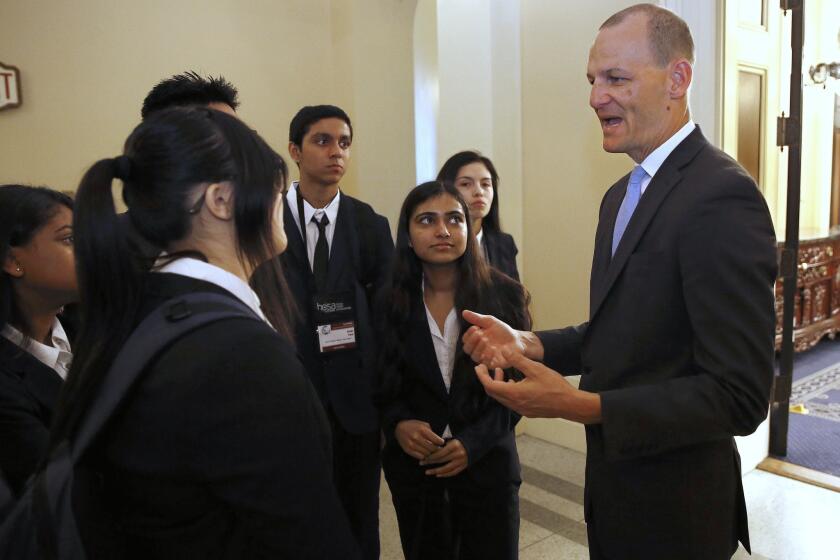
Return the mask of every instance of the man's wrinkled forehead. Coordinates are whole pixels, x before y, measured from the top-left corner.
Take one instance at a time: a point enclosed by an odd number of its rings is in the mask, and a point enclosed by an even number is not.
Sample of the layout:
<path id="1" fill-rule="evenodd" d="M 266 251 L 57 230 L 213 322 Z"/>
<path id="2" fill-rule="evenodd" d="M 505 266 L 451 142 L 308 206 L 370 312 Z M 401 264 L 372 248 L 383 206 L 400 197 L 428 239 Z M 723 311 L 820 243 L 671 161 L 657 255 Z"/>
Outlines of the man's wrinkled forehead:
<path id="1" fill-rule="evenodd" d="M 628 17 L 619 24 L 603 28 L 598 32 L 589 52 L 589 71 L 605 71 L 613 67 L 620 68 L 632 64 L 651 64 L 653 60 L 652 48 L 648 32 L 647 17 L 641 14 L 635 14 Z M 591 68 L 593 64 L 598 68 Z"/>

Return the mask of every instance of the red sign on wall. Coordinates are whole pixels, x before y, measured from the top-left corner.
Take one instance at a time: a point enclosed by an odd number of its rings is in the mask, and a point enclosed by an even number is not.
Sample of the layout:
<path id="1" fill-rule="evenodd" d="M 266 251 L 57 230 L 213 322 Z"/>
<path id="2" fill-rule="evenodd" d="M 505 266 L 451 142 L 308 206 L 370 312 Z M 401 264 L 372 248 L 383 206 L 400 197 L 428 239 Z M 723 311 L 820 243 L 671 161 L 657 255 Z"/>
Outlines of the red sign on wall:
<path id="1" fill-rule="evenodd" d="M 21 105 L 22 101 L 20 87 L 20 76 L 18 68 L 0 63 L 0 110 L 17 107 Z"/>

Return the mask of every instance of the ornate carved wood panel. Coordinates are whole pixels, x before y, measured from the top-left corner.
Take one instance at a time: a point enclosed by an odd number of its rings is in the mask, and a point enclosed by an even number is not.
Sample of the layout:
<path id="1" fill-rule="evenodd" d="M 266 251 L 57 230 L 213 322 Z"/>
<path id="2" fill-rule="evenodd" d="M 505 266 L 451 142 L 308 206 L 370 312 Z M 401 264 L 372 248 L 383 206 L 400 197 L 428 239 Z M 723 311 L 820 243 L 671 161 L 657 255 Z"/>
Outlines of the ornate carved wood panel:
<path id="1" fill-rule="evenodd" d="M 798 261 L 799 270 L 794 310 L 794 348 L 797 352 L 805 350 L 813 346 L 824 336 L 834 337 L 840 330 L 840 235 L 827 238 L 801 241 L 799 250 Z M 776 351 L 781 348 L 783 300 L 783 279 L 778 279 L 775 287 L 777 324 L 776 329 Z M 781 252 L 782 243 L 778 248 Z"/>

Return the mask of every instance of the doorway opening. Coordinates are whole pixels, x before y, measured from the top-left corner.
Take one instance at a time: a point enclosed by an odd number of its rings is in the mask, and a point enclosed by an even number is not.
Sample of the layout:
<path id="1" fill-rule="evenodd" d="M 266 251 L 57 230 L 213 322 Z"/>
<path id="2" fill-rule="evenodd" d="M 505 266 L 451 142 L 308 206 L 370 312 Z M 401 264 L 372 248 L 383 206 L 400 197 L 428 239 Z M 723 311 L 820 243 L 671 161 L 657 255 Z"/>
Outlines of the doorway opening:
<path id="1" fill-rule="evenodd" d="M 757 182 L 768 203 L 779 240 L 780 261 L 786 271 L 784 255 L 789 195 L 800 198 L 798 236 L 790 245 L 799 249 L 790 255 L 790 265 L 797 268 L 793 292 L 792 377 L 777 376 L 771 425 L 770 457 L 759 467 L 840 490 L 840 339 L 834 340 L 840 329 L 840 108 L 840 80 L 831 78 L 831 61 L 840 60 L 840 5 L 834 0 L 805 0 L 804 5 L 801 56 L 803 75 L 801 93 L 802 119 L 786 122 L 798 128 L 801 168 L 798 185 L 788 184 L 788 149 L 777 148 L 777 117 L 791 110 L 791 71 L 795 66 L 790 45 L 795 45 L 791 12 L 784 16 L 777 3 L 766 0 L 727 0 L 725 15 L 723 140 L 725 149 L 739 160 Z M 784 307 L 784 283 L 780 277 L 776 287 L 776 352 L 782 349 L 782 319 Z"/>

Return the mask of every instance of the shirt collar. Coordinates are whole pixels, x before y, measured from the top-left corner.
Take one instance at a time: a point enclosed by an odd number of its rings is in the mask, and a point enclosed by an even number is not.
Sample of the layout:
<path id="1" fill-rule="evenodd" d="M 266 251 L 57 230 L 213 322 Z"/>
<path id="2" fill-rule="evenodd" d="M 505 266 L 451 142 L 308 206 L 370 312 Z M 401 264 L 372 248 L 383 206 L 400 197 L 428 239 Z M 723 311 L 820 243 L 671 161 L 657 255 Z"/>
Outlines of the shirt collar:
<path id="1" fill-rule="evenodd" d="M 483 226 L 476 235 L 476 239 L 479 245 L 482 243 L 483 235 L 484 231 Z"/>
<path id="2" fill-rule="evenodd" d="M 309 202 L 303 199 L 303 211 L 305 224 L 309 224 L 316 212 L 321 211 L 326 214 L 330 224 L 335 224 L 339 208 L 341 193 L 339 189 L 334 198 L 323 208 L 317 209 L 310 205 Z M 298 226 L 300 228 L 298 209 L 298 199 L 297 201 L 299 181 L 293 181 L 286 196 L 287 203 Z"/>
<path id="3" fill-rule="evenodd" d="M 69 340 L 59 320 L 55 317 L 51 330 L 50 338 L 51 346 L 31 338 L 24 346 L 24 335 L 8 323 L 2 330 L 2 335 L 15 344 L 21 347 L 42 363 L 55 371 L 64 379 L 67 374 L 72 356 Z"/>
<path id="4" fill-rule="evenodd" d="M 421 297 L 423 301 L 430 333 L 432 337 L 440 340 L 453 347 L 457 344 L 458 332 L 458 326 L 457 321 L 458 317 L 456 309 L 453 305 L 444 322 L 444 332 L 441 332 L 439 327 L 430 310 L 426 304 L 424 295 L 425 289 L 425 280 L 423 276 L 421 279 Z"/>
<path id="5" fill-rule="evenodd" d="M 239 277 L 217 266 L 195 258 L 183 257 L 166 264 L 159 268 L 155 268 L 155 272 L 166 273 L 171 273 L 192 278 L 210 283 L 225 289 L 246 305 L 268 324 L 268 321 L 261 309 L 260 299 L 250 286 Z"/>
<path id="6" fill-rule="evenodd" d="M 650 178 L 654 176 L 667 158 L 673 151 L 697 126 L 690 118 L 689 121 L 667 140 L 647 156 L 640 164 Z"/>

